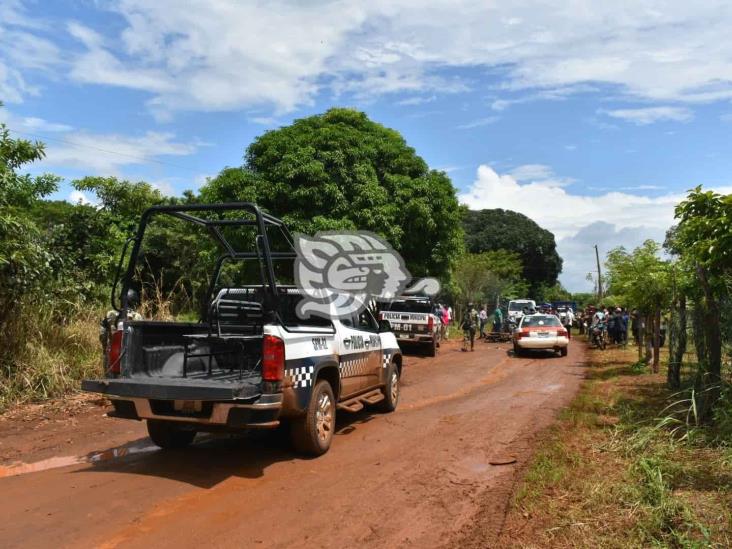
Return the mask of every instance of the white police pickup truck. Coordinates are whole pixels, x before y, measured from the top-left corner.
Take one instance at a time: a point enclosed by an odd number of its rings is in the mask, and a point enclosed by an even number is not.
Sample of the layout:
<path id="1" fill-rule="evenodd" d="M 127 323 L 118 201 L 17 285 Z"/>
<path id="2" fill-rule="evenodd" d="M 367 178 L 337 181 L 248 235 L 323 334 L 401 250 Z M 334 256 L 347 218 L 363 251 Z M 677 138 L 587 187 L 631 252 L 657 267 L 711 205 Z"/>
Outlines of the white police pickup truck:
<path id="1" fill-rule="evenodd" d="M 388 304 L 379 314 L 379 319 L 389 321 L 392 330 L 400 343 L 418 343 L 426 349 L 429 356 L 435 356 L 441 340 L 441 321 L 433 312 L 434 306 L 430 298 L 425 297 L 401 296 Z"/>
<path id="2" fill-rule="evenodd" d="M 199 431 L 233 431 L 254 428 L 274 428 L 288 423 L 296 449 L 316 456 L 329 450 L 333 436 L 337 410 L 356 411 L 373 404 L 386 413 L 397 409 L 403 356 L 387 322 L 378 323 L 368 309 L 346 317 L 300 319 L 294 312 L 303 296 L 298 288 L 277 284 L 272 267 L 272 259 L 292 259 L 292 253 L 270 251 L 267 234 L 277 228 L 289 236 L 282 222 L 247 203 L 210 205 L 156 206 L 144 213 L 122 283 L 120 303 L 115 304 L 117 282 L 112 293 L 116 312 L 103 321 L 105 378 L 85 380 L 81 388 L 110 397 L 114 409 L 108 416 L 146 421 L 151 440 L 165 449 L 189 445 Z M 224 251 L 211 278 L 205 312 L 199 322 L 166 322 L 140 319 L 133 312 L 137 300 L 132 283 L 145 229 L 150 216 L 166 214 L 208 227 L 215 238 L 221 237 Z M 248 286 L 221 286 L 222 267 L 251 258 L 261 264 L 262 284 Z M 258 227 L 256 252 L 238 252 L 217 228 L 236 226 L 237 221 L 246 227 Z M 241 210 L 247 215 L 232 218 L 232 210 Z M 229 215 L 204 215 L 224 211 Z"/>

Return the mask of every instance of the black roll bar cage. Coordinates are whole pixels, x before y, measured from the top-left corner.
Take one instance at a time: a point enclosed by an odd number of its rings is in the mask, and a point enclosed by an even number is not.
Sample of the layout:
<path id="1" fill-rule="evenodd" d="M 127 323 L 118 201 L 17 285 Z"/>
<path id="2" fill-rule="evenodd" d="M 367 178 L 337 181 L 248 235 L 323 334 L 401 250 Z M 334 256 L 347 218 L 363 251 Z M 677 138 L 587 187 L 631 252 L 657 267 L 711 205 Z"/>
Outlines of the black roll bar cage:
<path id="1" fill-rule="evenodd" d="M 128 292 L 134 276 L 134 271 L 146 228 L 153 215 L 165 214 L 206 228 L 227 252 L 218 258 L 209 289 L 210 294 L 218 277 L 223 261 L 227 259 L 238 260 L 255 259 L 259 260 L 262 287 L 270 296 L 268 312 L 274 314 L 278 305 L 278 294 L 272 259 L 296 259 L 293 238 L 283 221 L 261 210 L 256 204 L 248 202 L 227 203 L 171 205 L 159 205 L 148 208 L 142 215 L 136 235 L 125 243 L 112 290 L 112 306 L 126 318 L 128 307 Z M 257 228 L 255 251 L 247 252 L 237 252 L 226 239 L 218 228 L 222 226 L 248 226 Z M 223 212 L 235 210 L 245 211 L 254 216 L 254 219 L 204 219 L 191 214 L 198 212 Z M 266 229 L 273 226 L 278 228 L 291 248 L 291 252 L 272 252 Z M 125 274 L 122 283 L 119 309 L 115 306 L 116 290 L 124 257 L 130 242 L 134 242 Z"/>

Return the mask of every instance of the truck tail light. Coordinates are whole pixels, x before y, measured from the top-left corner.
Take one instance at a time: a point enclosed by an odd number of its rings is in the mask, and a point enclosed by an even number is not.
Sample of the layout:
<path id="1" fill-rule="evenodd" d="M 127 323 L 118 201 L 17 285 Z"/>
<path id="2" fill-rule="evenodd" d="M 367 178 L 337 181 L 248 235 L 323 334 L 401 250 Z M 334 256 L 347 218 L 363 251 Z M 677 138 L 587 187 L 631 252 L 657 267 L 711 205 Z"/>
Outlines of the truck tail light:
<path id="1" fill-rule="evenodd" d="M 116 331 L 112 332 L 108 349 L 107 358 L 107 363 L 108 371 L 113 374 L 120 374 L 120 365 L 122 354 L 123 329 L 117 329 Z"/>
<path id="2" fill-rule="evenodd" d="M 431 315 L 429 315 L 428 318 L 427 328 L 428 332 L 431 332 L 433 330 L 434 324 L 434 317 Z"/>
<path id="3" fill-rule="evenodd" d="M 263 338 L 262 361 L 262 380 L 272 382 L 282 381 L 284 377 L 285 353 L 284 344 L 283 340 L 273 335 L 265 334 Z"/>
<path id="4" fill-rule="evenodd" d="M 564 329 L 559 329 L 561 330 L 557 330 L 557 336 L 562 337 L 566 337 L 568 336 L 568 332 Z"/>
<path id="5" fill-rule="evenodd" d="M 529 335 L 529 330 L 526 328 L 522 328 L 521 330 L 517 331 L 517 338 L 520 339 L 524 337 L 528 337 Z"/>

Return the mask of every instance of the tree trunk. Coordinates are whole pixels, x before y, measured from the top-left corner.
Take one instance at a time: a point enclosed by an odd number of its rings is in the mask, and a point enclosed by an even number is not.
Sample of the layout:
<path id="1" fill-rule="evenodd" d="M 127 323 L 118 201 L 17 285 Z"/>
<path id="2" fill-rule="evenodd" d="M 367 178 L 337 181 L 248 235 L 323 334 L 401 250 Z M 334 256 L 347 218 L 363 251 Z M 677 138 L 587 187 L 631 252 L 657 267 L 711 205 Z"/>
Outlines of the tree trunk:
<path id="1" fill-rule="evenodd" d="M 661 313 L 660 308 L 657 308 L 653 316 L 653 364 L 652 369 L 653 373 L 659 373 L 660 357 L 660 335 Z"/>
<path id="2" fill-rule="evenodd" d="M 680 373 L 687 345 L 687 320 L 686 299 L 686 295 L 680 295 L 675 308 L 677 316 L 672 323 L 669 341 L 670 350 L 667 377 L 667 381 L 670 388 L 677 389 L 681 387 L 680 377 Z M 670 344 L 673 339 L 673 346 Z"/>
<path id="3" fill-rule="evenodd" d="M 635 335 L 638 352 L 638 360 L 639 362 L 643 360 L 643 326 L 642 317 L 639 312 L 636 314 L 635 327 L 636 325 Z"/>
<path id="4" fill-rule="evenodd" d="M 706 355 L 704 362 L 700 364 L 699 373 L 697 377 L 697 388 L 701 389 L 702 401 L 700 409 L 701 420 L 707 421 L 711 419 L 713 408 L 719 398 L 721 390 L 721 361 L 722 343 L 719 305 L 709 284 L 706 271 L 703 267 L 697 266 L 697 274 L 704 293 L 703 322 L 702 330 L 704 337 Z"/>
<path id="5" fill-rule="evenodd" d="M 645 353 L 644 360 L 646 364 L 650 364 L 652 359 L 652 336 L 653 316 L 650 314 L 646 314 L 644 317 L 644 341 Z"/>

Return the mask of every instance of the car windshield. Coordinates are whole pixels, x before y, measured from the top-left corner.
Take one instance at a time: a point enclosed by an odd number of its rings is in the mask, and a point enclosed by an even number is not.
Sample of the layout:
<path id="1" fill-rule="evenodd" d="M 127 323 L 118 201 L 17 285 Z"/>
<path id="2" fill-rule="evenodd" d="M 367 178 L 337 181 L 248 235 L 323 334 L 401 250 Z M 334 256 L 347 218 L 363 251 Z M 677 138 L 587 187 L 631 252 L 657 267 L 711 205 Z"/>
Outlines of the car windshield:
<path id="1" fill-rule="evenodd" d="M 395 300 L 386 307 L 385 310 L 403 312 L 426 313 L 430 313 L 432 309 L 430 302 L 426 300 Z"/>
<path id="2" fill-rule="evenodd" d="M 530 303 L 528 302 L 512 302 L 510 303 L 509 304 L 509 310 L 512 311 L 522 311 L 525 307 L 530 307 Z"/>
<path id="3" fill-rule="evenodd" d="M 557 317 L 552 315 L 536 315 L 532 316 L 527 316 L 522 319 L 521 327 L 560 327 L 561 323 Z"/>

